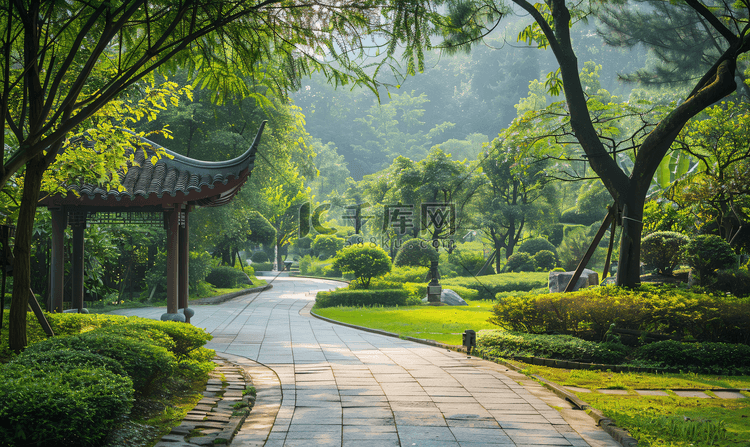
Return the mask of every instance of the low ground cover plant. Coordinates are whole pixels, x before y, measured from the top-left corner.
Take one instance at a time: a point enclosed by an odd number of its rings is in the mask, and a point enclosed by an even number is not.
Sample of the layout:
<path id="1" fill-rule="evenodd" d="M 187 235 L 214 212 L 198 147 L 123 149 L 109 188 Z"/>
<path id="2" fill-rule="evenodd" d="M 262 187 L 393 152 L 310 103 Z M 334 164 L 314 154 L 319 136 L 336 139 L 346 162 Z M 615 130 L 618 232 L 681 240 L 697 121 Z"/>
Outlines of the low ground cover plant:
<path id="1" fill-rule="evenodd" d="M 616 343 L 598 343 L 579 339 L 571 336 L 517 333 L 506 332 L 501 330 L 482 330 L 477 335 L 477 351 L 485 355 L 496 357 L 507 357 L 526 356 L 609 364 L 617 364 L 623 361 L 630 350 L 622 344 Z"/>

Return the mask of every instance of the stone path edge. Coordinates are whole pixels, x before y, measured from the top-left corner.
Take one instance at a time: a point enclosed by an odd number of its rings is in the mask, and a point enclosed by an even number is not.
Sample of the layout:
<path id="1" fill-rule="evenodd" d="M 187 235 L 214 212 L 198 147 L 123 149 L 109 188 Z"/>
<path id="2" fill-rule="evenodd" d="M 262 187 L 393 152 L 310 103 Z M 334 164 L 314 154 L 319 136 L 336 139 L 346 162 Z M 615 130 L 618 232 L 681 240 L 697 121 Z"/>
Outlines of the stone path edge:
<path id="1" fill-rule="evenodd" d="M 627 431 L 615 425 L 613 421 L 605 416 L 599 411 L 580 399 L 572 393 L 566 390 L 559 385 L 537 375 L 531 375 L 544 386 L 563 399 L 567 400 L 594 419 L 596 423 L 604 429 L 613 439 L 624 447 L 638 447 L 637 441 L 629 435 Z M 421 339 L 410 337 L 402 337 L 397 334 L 375 329 L 363 327 L 347 323 L 340 322 L 332 319 L 320 316 L 313 312 L 311 308 L 314 303 L 311 303 L 302 310 L 308 309 L 311 315 L 317 318 L 327 322 L 368 332 L 407 340 L 436 347 L 462 352 L 466 352 L 466 348 L 462 346 L 449 345 L 431 340 Z M 482 356 L 483 359 L 497 363 L 507 367 L 517 372 L 521 372 L 522 368 L 508 362 L 495 358 L 486 358 Z"/>

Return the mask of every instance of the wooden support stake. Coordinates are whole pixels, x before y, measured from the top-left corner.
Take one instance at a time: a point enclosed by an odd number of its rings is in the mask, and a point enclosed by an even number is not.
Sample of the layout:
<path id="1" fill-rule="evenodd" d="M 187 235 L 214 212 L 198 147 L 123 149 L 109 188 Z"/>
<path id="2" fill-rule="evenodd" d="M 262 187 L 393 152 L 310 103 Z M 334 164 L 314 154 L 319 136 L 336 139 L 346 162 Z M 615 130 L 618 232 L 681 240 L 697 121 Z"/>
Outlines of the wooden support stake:
<path id="1" fill-rule="evenodd" d="M 617 225 L 617 219 L 612 219 L 612 225 L 610 231 L 611 232 L 607 255 L 602 276 L 600 283 L 606 278 L 609 272 L 610 265 L 611 261 L 611 257 L 613 250 Z M 616 202 L 613 206 L 615 209 L 616 214 Z"/>
<path id="2" fill-rule="evenodd" d="M 30 306 L 45 333 L 50 337 L 54 337 L 54 333 L 39 304 L 32 290 L 30 288 L 29 308 Z"/>
<path id="3" fill-rule="evenodd" d="M 583 271 L 597 247 L 610 223 L 614 216 L 614 206 L 610 208 L 610 209 L 586 253 L 580 262 L 573 276 L 563 292 L 571 292 L 575 286 Z"/>

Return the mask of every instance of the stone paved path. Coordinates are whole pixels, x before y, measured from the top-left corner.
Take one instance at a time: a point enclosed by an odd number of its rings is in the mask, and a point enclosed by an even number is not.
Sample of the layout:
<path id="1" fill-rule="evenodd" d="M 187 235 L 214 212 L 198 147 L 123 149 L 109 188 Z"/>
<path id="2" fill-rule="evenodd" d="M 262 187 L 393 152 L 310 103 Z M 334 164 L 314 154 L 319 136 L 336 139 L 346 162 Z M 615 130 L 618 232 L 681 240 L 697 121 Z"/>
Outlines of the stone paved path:
<path id="1" fill-rule="evenodd" d="M 270 375 L 261 363 L 276 375 L 253 383 L 270 383 L 267 391 L 259 384 L 256 408 L 231 445 L 278 447 L 314 446 L 357 447 L 423 446 L 428 447 L 532 446 L 619 446 L 605 432 L 598 428 L 588 416 L 532 381 L 499 365 L 455 352 L 328 323 L 311 317 L 309 313 L 316 291 L 332 289 L 341 284 L 331 281 L 296 278 L 275 278 L 271 290 L 242 297 L 220 305 L 196 306 L 192 323 L 211 332 L 215 338 L 206 346 L 254 368 L 266 377 Z M 159 319 L 164 308 L 122 310 L 116 313 Z M 272 415 L 254 423 L 252 417 L 258 411 L 258 417 Z M 263 413 L 264 404 L 270 411 Z"/>

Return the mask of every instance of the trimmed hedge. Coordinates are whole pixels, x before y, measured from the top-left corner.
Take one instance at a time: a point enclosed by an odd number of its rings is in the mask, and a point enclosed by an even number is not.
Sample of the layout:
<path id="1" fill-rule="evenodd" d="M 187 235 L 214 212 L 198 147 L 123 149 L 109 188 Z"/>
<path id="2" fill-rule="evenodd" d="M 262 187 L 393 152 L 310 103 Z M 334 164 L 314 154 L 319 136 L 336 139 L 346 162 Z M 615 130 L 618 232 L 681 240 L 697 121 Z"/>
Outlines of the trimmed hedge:
<path id="1" fill-rule="evenodd" d="M 272 271 L 273 267 L 273 263 L 271 262 L 253 262 L 251 265 L 257 273 L 257 271 Z"/>
<path id="2" fill-rule="evenodd" d="M 598 343 L 582 340 L 571 336 L 561 335 L 538 335 L 523 333 L 514 333 L 497 330 L 482 330 L 477 333 L 477 349 L 484 354 L 498 357 L 531 356 L 565 360 L 612 364 L 622 363 L 628 353 L 628 349 L 624 345 L 616 343 Z"/>
<path id="3" fill-rule="evenodd" d="M 406 289 L 356 290 L 341 289 L 329 292 L 320 291 L 316 297 L 316 306 L 323 308 L 327 307 L 344 306 L 372 306 L 376 305 L 389 306 L 406 306 L 409 293 Z"/>
<path id="4" fill-rule="evenodd" d="M 750 299 L 699 293 L 668 287 L 643 286 L 633 290 L 610 286 L 583 289 L 576 292 L 505 297 L 494 306 L 490 321 L 508 330 L 535 333 L 556 333 L 573 334 L 600 341 L 613 323 L 617 328 L 650 332 L 675 337 L 690 337 L 702 341 L 744 343 L 750 342 Z"/>
<path id="5" fill-rule="evenodd" d="M 460 277 L 441 280 L 441 283 L 444 288 L 453 288 L 453 286 L 459 286 L 469 288 L 477 291 L 478 295 L 476 299 L 489 300 L 494 300 L 497 293 L 519 291 L 528 291 L 548 286 L 548 272 L 525 272 L 523 273 L 507 273 L 477 277 Z"/>
<path id="6" fill-rule="evenodd" d="M 211 284 L 218 288 L 235 288 L 241 285 L 246 285 L 250 283 L 248 275 L 241 270 L 233 267 L 225 266 L 220 266 L 212 269 L 205 280 Z"/>
<path id="7" fill-rule="evenodd" d="M 556 250 L 555 246 L 544 237 L 538 237 L 529 239 L 523 242 L 518 249 L 518 252 L 523 252 L 527 253 L 532 256 L 543 250 L 546 250 L 556 254 Z"/>
<path id="8" fill-rule="evenodd" d="M 82 362 L 73 367 L 75 354 L 62 354 L 68 359 L 55 368 L 38 364 L 24 354 L 17 360 L 0 369 L 0 428 L 0 438 L 6 446 L 28 446 L 47 447 L 100 445 L 120 417 L 129 413 L 133 400 L 132 380 L 101 367 L 89 366 L 98 361 L 84 354 L 77 357 Z M 44 356 L 36 355 L 36 361 Z"/>
<path id="9" fill-rule="evenodd" d="M 641 248 L 641 257 L 642 261 L 655 267 L 659 273 L 670 275 L 680 262 L 685 247 L 689 241 L 688 237 L 680 233 L 668 231 L 660 231 L 649 234 L 642 239 Z"/>
<path id="10" fill-rule="evenodd" d="M 750 372 L 750 346 L 742 344 L 710 343 L 682 343 L 671 340 L 667 340 L 644 345 L 636 351 L 635 358 L 663 366 L 682 368 L 695 372 L 715 373 L 738 372 L 746 373 Z"/>
<path id="11" fill-rule="evenodd" d="M 143 331 L 151 333 L 158 332 L 168 336 L 171 340 L 170 346 L 163 345 L 179 358 L 181 358 L 193 351 L 205 345 L 205 343 L 211 340 L 213 336 L 202 329 L 198 327 L 178 322 L 160 321 L 136 317 L 131 317 L 121 323 L 121 325 L 136 331 Z"/>

